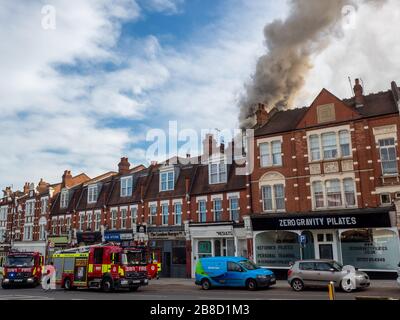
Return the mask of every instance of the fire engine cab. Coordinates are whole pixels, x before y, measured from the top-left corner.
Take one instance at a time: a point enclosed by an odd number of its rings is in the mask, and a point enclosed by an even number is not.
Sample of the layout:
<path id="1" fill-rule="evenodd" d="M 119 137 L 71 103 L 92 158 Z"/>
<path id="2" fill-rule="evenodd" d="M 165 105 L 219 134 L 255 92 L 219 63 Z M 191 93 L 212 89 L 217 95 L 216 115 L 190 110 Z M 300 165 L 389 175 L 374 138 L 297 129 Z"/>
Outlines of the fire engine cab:
<path id="1" fill-rule="evenodd" d="M 42 274 L 43 260 L 43 256 L 38 252 L 10 252 L 7 256 L 4 263 L 3 269 L 3 273 L 2 288 L 5 289 L 11 288 L 15 286 L 24 286 L 35 287 L 40 284 Z"/>
<path id="2" fill-rule="evenodd" d="M 67 290 L 72 290 L 78 288 L 92 288 L 101 289 L 106 292 L 125 288 L 135 292 L 141 286 L 148 285 L 148 277 L 146 269 L 139 265 L 131 265 L 127 259 L 127 255 L 120 246 L 112 244 L 97 245 L 81 247 L 59 251 L 53 254 L 52 258 L 56 272 L 56 281 L 63 288 Z"/>

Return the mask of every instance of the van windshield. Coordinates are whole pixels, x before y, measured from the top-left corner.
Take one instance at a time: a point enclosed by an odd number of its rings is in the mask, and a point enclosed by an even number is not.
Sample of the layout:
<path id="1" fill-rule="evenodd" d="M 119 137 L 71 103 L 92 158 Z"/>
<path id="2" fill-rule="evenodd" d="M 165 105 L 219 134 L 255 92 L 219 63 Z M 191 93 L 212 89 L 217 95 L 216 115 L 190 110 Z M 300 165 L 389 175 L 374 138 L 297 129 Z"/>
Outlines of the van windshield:
<path id="1" fill-rule="evenodd" d="M 254 263 L 248 260 L 243 260 L 239 262 L 239 265 L 248 270 L 255 270 L 261 268 L 259 267 Z"/>

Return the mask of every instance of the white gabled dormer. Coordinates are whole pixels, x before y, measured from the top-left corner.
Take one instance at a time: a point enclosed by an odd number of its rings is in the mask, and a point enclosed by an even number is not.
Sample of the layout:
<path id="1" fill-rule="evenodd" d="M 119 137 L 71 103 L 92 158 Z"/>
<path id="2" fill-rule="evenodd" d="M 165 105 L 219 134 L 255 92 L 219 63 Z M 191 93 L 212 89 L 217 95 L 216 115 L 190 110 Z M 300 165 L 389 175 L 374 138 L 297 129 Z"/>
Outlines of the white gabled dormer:
<path id="1" fill-rule="evenodd" d="M 133 176 L 125 176 L 127 177 L 122 177 L 120 180 L 121 185 L 120 186 L 120 196 L 123 197 L 128 197 L 132 196 L 133 188 Z"/>
<path id="2" fill-rule="evenodd" d="M 88 204 L 96 203 L 98 198 L 99 188 L 97 184 L 93 184 L 88 186 L 88 191 L 87 196 L 88 196 L 87 200 Z"/>
<path id="3" fill-rule="evenodd" d="M 60 208 L 63 209 L 67 208 L 69 203 L 69 190 L 66 188 L 65 188 L 61 191 L 60 198 Z"/>

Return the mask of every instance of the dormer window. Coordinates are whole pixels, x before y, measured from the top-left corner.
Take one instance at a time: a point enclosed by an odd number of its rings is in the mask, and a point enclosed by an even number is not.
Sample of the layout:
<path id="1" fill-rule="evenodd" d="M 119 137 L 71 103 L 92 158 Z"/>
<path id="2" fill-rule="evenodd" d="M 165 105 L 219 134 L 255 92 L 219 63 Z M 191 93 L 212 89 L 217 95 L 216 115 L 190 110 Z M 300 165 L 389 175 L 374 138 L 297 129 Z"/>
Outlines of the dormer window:
<path id="1" fill-rule="evenodd" d="M 89 186 L 88 187 L 88 203 L 96 203 L 98 198 L 98 186 L 96 185 L 91 185 Z"/>
<path id="2" fill-rule="evenodd" d="M 211 184 L 215 184 L 226 183 L 227 181 L 227 165 L 223 162 L 219 162 L 221 163 L 210 163 L 209 166 L 209 183 Z"/>
<path id="3" fill-rule="evenodd" d="M 61 192 L 60 201 L 60 208 L 66 208 L 68 207 L 69 199 L 69 194 L 68 190 L 64 190 Z"/>
<path id="4" fill-rule="evenodd" d="M 133 187 L 133 180 L 132 176 L 127 177 L 121 178 L 121 197 L 128 197 L 132 196 Z"/>
<path id="5" fill-rule="evenodd" d="M 167 171 L 165 172 L 161 172 L 160 175 L 160 191 L 167 191 L 174 190 L 174 171 Z"/>

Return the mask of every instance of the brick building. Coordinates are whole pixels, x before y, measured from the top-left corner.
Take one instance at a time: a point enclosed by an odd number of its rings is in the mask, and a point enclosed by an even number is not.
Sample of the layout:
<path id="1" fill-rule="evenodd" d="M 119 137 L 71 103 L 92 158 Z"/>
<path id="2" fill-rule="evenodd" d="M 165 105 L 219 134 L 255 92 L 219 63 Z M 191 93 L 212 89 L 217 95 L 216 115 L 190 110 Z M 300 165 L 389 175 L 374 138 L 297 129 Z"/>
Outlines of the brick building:
<path id="1" fill-rule="evenodd" d="M 272 110 L 268 113 L 261 104 L 257 112 L 257 124 L 255 130 L 255 169 L 251 177 L 253 246 L 255 261 L 261 265 L 276 268 L 287 268 L 290 261 L 302 258 L 324 258 L 333 259 L 367 270 L 395 270 L 400 260 L 398 228 L 400 222 L 395 205 L 400 196 L 399 163 L 399 89 L 393 81 L 391 90 L 365 96 L 360 82 L 356 79 L 355 98 L 341 100 L 324 88 L 309 107 L 284 111 Z"/>

